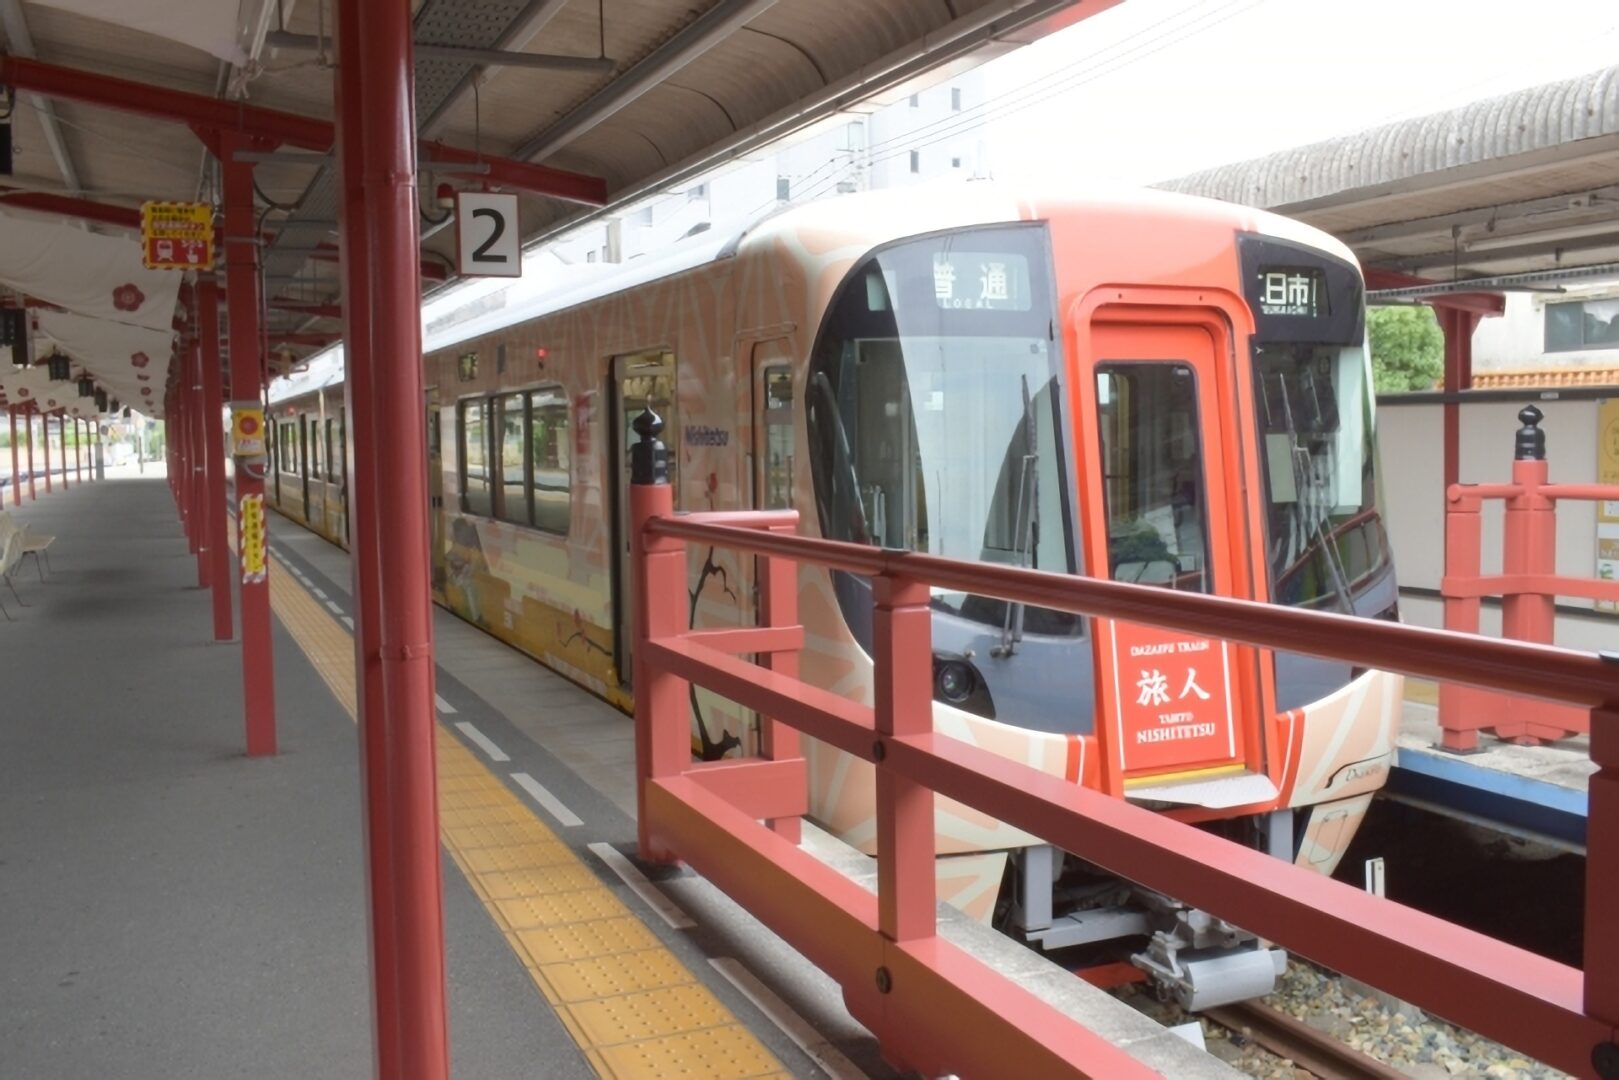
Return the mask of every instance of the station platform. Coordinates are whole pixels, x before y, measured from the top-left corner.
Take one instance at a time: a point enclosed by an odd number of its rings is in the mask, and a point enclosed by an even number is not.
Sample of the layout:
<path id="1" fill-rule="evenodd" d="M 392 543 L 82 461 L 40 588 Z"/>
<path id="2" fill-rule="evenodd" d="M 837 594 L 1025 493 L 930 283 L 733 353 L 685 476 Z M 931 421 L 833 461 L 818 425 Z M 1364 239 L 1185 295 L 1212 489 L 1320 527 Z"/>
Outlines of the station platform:
<path id="1" fill-rule="evenodd" d="M 260 760 L 243 756 L 240 658 L 233 643 L 210 643 L 210 610 L 163 480 L 113 479 L 23 506 L 18 516 L 57 536 L 50 575 L 17 579 L 26 606 L 0 627 L 0 969 L 0 1077 L 116 1075 L 122 1077 L 353 1077 L 372 1073 L 370 970 L 347 554 L 277 517 L 270 519 L 279 754 Z M 838 987 L 704 880 L 687 871 L 639 870 L 634 861 L 633 727 L 628 717 L 442 610 L 435 619 L 439 692 L 438 773 L 452 1072 L 460 1077 L 895 1077 L 870 1036 L 845 1012 Z M 1239 1075 L 1140 1013 L 1003 937 L 964 919 L 943 919 L 940 931 L 1024 980 L 1165 1076 Z M 805 845 L 830 862 L 848 857 L 811 829 Z"/>
<path id="2" fill-rule="evenodd" d="M 1585 850 L 1589 777 L 1597 770 L 1590 757 L 1588 736 L 1576 736 L 1536 746 L 1522 746 L 1481 734 L 1477 751 L 1458 753 L 1441 749 L 1436 684 L 1408 679 L 1395 765 L 1383 795 L 1427 810 L 1555 848 L 1582 854 Z"/>

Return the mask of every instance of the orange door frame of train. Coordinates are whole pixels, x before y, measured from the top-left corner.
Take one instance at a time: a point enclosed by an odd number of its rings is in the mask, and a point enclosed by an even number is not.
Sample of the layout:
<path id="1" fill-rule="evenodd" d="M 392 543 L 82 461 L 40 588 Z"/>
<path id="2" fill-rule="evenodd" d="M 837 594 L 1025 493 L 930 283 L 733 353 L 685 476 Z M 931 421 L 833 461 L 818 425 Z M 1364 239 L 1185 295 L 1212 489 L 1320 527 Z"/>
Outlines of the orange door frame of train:
<path id="1" fill-rule="evenodd" d="M 1251 414 L 1250 392 L 1237 370 L 1232 327 L 1248 324 L 1242 301 L 1220 289 L 1112 286 L 1095 290 L 1072 305 L 1066 330 L 1071 358 L 1071 399 L 1084 560 L 1099 576 L 1112 574 L 1103 470 L 1097 373 L 1109 364 L 1177 363 L 1194 371 L 1207 530 L 1208 572 L 1215 593 L 1255 599 L 1255 542 L 1249 521 L 1257 509 L 1249 476 L 1254 455 L 1240 418 Z M 1283 757 L 1271 719 L 1273 694 L 1256 649 L 1097 618 L 1092 643 L 1098 690 L 1096 731 L 1103 789 L 1118 796 L 1131 780 L 1241 771 L 1269 775 L 1274 783 Z M 1116 654 L 1121 647 L 1142 672 L 1123 670 Z M 1124 745 L 1130 731 L 1137 735 L 1137 747 Z"/>

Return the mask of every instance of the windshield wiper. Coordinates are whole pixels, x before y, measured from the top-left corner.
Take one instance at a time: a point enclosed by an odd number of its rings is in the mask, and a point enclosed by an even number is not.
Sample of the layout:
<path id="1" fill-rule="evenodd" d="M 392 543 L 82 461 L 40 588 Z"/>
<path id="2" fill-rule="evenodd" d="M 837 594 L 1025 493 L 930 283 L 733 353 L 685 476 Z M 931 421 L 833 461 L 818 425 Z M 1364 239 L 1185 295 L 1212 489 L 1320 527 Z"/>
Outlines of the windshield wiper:
<path id="1" fill-rule="evenodd" d="M 848 500 L 852 505 L 859 534 L 859 543 L 880 543 L 881 538 L 873 538 L 862 497 L 858 474 L 853 462 L 849 438 L 836 402 L 836 394 L 824 372 L 817 372 L 810 381 L 811 390 L 823 399 L 836 435 L 834 449 L 838 467 L 845 473 L 850 495 Z"/>
<path id="2" fill-rule="evenodd" d="M 1021 378 L 1024 419 L 1024 444 L 1020 468 L 1014 524 L 1016 566 L 1028 569 L 1034 565 L 1039 523 L 1038 502 L 1038 457 L 1037 422 L 1027 377 L 1025 373 Z M 1021 602 L 1008 602 L 999 644 L 991 649 L 991 657 L 1000 658 L 1014 655 L 1018 643 L 1022 641 L 1026 606 Z"/>
<path id="3" fill-rule="evenodd" d="M 1320 549 L 1327 568 L 1332 587 L 1341 609 L 1345 614 L 1355 614 L 1346 575 L 1335 546 L 1322 526 L 1326 513 L 1315 513 L 1316 486 L 1311 476 L 1312 454 L 1301 445 L 1295 421 L 1286 379 L 1280 378 L 1283 408 L 1295 486 L 1295 504 L 1305 519 L 1306 533 L 1313 532 L 1316 546 Z M 1307 492 L 1312 502 L 1307 506 L 1304 500 Z"/>

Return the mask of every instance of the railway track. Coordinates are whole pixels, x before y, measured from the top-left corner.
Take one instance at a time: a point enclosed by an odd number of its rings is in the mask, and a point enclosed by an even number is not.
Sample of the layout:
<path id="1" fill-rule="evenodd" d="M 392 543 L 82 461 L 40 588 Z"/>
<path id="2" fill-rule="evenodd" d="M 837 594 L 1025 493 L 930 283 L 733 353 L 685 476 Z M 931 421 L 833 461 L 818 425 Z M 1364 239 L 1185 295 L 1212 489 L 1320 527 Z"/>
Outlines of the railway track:
<path id="1" fill-rule="evenodd" d="M 1204 1010 L 1202 1015 L 1234 1032 L 1241 1033 L 1271 1052 L 1291 1061 L 1300 1068 L 1328 1080 L 1371 1078 L 1375 1080 L 1401 1080 L 1406 1074 L 1283 1012 L 1257 1002 L 1246 1002 L 1223 1007 Z"/>

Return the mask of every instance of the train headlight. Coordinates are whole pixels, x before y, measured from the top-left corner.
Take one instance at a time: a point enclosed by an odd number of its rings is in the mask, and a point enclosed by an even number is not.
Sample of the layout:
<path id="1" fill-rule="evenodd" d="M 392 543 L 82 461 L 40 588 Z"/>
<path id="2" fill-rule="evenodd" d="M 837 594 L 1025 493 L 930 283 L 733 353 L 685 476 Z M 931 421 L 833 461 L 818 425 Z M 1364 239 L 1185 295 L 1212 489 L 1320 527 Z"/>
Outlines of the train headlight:
<path id="1" fill-rule="evenodd" d="M 936 659 L 934 676 L 936 697 L 940 700 L 953 705 L 960 705 L 970 698 L 977 685 L 977 676 L 969 664 L 960 659 Z"/>

